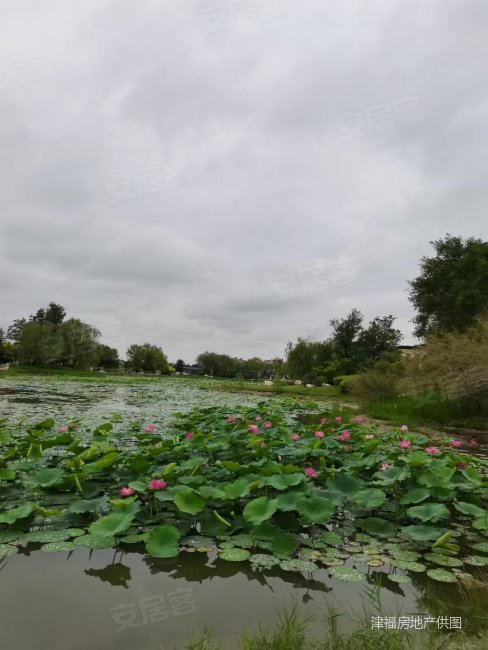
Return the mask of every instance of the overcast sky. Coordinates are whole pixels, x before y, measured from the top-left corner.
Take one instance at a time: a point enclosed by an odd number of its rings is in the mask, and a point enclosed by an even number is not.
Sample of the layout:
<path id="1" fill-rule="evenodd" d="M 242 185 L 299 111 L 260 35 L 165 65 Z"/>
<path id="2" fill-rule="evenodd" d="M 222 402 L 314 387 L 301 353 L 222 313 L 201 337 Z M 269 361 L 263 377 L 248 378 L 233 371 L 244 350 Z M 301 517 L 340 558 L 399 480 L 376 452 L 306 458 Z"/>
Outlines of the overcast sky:
<path id="1" fill-rule="evenodd" d="M 282 357 L 286 342 L 304 334 L 323 339 L 330 333 L 329 320 L 358 307 L 367 318 L 393 313 L 407 343 L 411 343 L 413 310 L 407 296 L 407 280 L 416 276 L 420 257 L 432 251 L 429 242 L 448 233 L 487 238 L 488 4 L 483 0 L 429 0 L 417 3 L 394 0 L 330 3 L 319 0 L 85 0 L 81 2 L 0 0 L 0 324 L 6 325 L 53 300 L 102 330 L 104 341 L 124 351 L 131 342 L 160 344 L 171 359 L 191 360 L 207 349 L 241 356 Z"/>

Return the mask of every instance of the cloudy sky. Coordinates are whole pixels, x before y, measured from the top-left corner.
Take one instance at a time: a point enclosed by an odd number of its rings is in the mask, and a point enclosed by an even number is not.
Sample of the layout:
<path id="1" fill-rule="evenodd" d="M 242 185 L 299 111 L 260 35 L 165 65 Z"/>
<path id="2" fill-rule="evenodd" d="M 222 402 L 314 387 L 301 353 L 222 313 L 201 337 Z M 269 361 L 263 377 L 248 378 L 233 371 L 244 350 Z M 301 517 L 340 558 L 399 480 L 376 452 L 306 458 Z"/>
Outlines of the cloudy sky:
<path id="1" fill-rule="evenodd" d="M 124 351 L 129 343 L 149 341 L 161 345 L 171 359 L 191 361 L 203 350 L 268 358 L 283 354 L 286 342 L 304 334 L 324 339 L 330 332 L 329 321 L 358 306 L 368 318 L 393 313 L 408 343 L 414 342 L 406 281 L 416 276 L 420 256 L 430 253 L 429 241 L 449 233 L 487 238 L 487 219 L 488 7 L 484 0 L 430 0 L 413 4 L 402 0 L 332 3 L 315 0 L 84 0 L 78 3 L 61 0 L 0 0 L 0 325 L 54 300 L 103 331 L 105 341 Z"/>

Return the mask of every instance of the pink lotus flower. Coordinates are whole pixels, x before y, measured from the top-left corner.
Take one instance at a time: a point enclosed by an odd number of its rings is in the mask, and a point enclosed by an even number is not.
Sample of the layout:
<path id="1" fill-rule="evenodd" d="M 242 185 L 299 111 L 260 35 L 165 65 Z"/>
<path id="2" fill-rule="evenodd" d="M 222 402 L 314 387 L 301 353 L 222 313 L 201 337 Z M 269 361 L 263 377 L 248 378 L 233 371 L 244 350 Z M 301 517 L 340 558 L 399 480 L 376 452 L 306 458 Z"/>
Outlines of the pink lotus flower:
<path id="1" fill-rule="evenodd" d="M 236 418 L 234 416 L 230 416 L 227 418 L 227 422 L 232 423 L 236 422 Z"/>
<path id="2" fill-rule="evenodd" d="M 346 442 L 350 440 L 351 436 L 350 432 L 349 431 L 345 431 L 339 436 L 339 440 L 342 442 Z"/>
<path id="3" fill-rule="evenodd" d="M 469 445 L 473 447 L 477 447 L 478 446 L 478 442 L 476 440 L 472 439 L 469 441 Z"/>
<path id="4" fill-rule="evenodd" d="M 124 487 L 120 489 L 119 493 L 121 497 L 126 498 L 124 497 L 129 497 L 135 494 L 135 490 L 133 488 L 129 487 Z"/>
<path id="5" fill-rule="evenodd" d="M 300 440 L 300 435 L 298 434 L 294 434 L 291 436 L 292 440 L 296 441 Z"/>
<path id="6" fill-rule="evenodd" d="M 259 433 L 259 427 L 255 425 L 249 425 L 248 427 L 248 431 L 255 435 L 258 435 Z"/>
<path id="7" fill-rule="evenodd" d="M 167 487 L 167 483 L 164 480 L 154 479 L 152 480 L 151 480 L 148 486 L 149 489 L 154 490 L 159 490 L 163 489 Z"/>
<path id="8" fill-rule="evenodd" d="M 364 415 L 357 415 L 359 416 L 355 416 L 352 420 L 352 422 L 360 424 L 364 423 L 368 420 L 367 419 Z"/>
<path id="9" fill-rule="evenodd" d="M 321 417 L 320 424 L 327 424 L 328 422 L 328 418 L 324 417 L 322 419 Z"/>
<path id="10" fill-rule="evenodd" d="M 409 440 L 405 439 L 403 440 L 401 440 L 399 444 L 400 448 L 404 449 L 408 449 L 411 445 L 411 443 Z"/>
<path id="11" fill-rule="evenodd" d="M 467 469 L 469 466 L 469 464 L 465 462 L 461 462 L 456 465 L 456 467 L 457 469 L 462 470 Z"/>
<path id="12" fill-rule="evenodd" d="M 69 427 L 68 425 L 64 425 L 60 427 L 59 428 L 59 432 L 62 433 L 68 433 L 69 431 Z"/>
<path id="13" fill-rule="evenodd" d="M 374 439 L 375 436 L 372 434 L 365 434 L 364 437 L 366 440 L 370 440 Z"/>
<path id="14" fill-rule="evenodd" d="M 455 439 L 451 441 L 451 446 L 455 448 L 458 448 L 462 446 L 462 441 L 458 440 L 459 439 Z"/>
<path id="15" fill-rule="evenodd" d="M 262 417 L 258 415 L 258 416 L 255 417 L 255 421 L 261 421 L 262 419 Z"/>
<path id="16" fill-rule="evenodd" d="M 190 440 L 194 438 L 194 434 L 193 432 L 189 432 L 187 433 L 186 433 L 185 437 L 186 439 L 190 439 Z"/>
<path id="17" fill-rule="evenodd" d="M 146 426 L 144 430 L 147 433 L 153 433 L 155 429 L 155 425 L 154 424 L 150 424 Z"/>
<path id="18" fill-rule="evenodd" d="M 324 432 L 320 431 L 316 431 L 314 434 L 315 437 L 319 439 L 324 438 Z"/>
<path id="19" fill-rule="evenodd" d="M 381 472 L 382 471 L 385 471 L 393 467 L 393 464 L 390 464 L 386 462 L 383 462 L 380 467 Z"/>
<path id="20" fill-rule="evenodd" d="M 436 455 L 440 454 L 440 449 L 436 447 L 429 447 L 425 449 L 425 452 L 430 455 Z"/>
<path id="21" fill-rule="evenodd" d="M 319 475 L 318 474 L 312 467 L 308 467 L 305 471 L 306 475 L 311 478 L 315 478 Z"/>
<path id="22" fill-rule="evenodd" d="M 264 426 L 264 429 L 269 429 L 273 427 L 273 426 L 272 422 L 268 421 L 266 422 L 265 422 L 263 426 Z"/>
<path id="23" fill-rule="evenodd" d="M 401 431 L 403 432 L 407 432 L 409 429 L 407 425 L 402 425 L 400 428 Z"/>
<path id="24" fill-rule="evenodd" d="M 342 417 L 338 416 L 337 415 L 334 419 L 336 423 L 338 423 L 342 422 Z"/>

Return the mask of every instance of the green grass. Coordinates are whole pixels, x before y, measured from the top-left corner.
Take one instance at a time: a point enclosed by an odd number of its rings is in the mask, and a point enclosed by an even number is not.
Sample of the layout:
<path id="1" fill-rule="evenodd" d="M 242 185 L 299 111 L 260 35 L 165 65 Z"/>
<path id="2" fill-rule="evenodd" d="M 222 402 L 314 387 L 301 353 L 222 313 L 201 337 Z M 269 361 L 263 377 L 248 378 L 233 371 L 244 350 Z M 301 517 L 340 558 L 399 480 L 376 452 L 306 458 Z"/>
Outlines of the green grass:
<path id="1" fill-rule="evenodd" d="M 441 399 L 440 395 L 432 394 L 421 396 L 404 396 L 371 402 L 365 406 L 366 413 L 370 416 L 377 419 L 386 420 L 396 425 L 405 424 L 411 426 L 420 425 L 455 426 L 488 430 L 488 416 L 478 415 L 461 410 L 456 403 Z"/>
<path id="2" fill-rule="evenodd" d="M 448 634 L 440 632 L 434 626 L 425 632 L 402 630 L 371 629 L 370 616 L 351 621 L 357 626 L 353 632 L 342 632 L 339 627 L 340 615 L 330 608 L 324 617 L 325 627 L 324 632 L 320 639 L 312 637 L 308 626 L 315 620 L 312 616 L 300 616 L 294 608 L 290 611 L 278 613 L 276 623 L 272 629 L 261 627 L 253 634 L 244 632 L 235 646 L 238 650 L 486 650 L 486 632 L 479 635 L 469 636 L 457 630 Z M 208 628 L 201 633 L 193 636 L 184 644 L 184 650 L 228 650 L 212 634 Z M 168 646 L 163 646 L 161 650 L 169 650 Z"/>
<path id="3" fill-rule="evenodd" d="M 267 394 L 273 394 L 310 397 L 336 401 L 346 404 L 353 404 L 356 400 L 350 396 L 341 392 L 338 386 L 324 386 L 308 388 L 303 385 L 289 385 L 278 382 L 270 386 L 255 382 L 242 380 L 214 380 L 214 383 L 209 383 L 209 387 L 220 390 L 239 392 L 259 392 Z"/>

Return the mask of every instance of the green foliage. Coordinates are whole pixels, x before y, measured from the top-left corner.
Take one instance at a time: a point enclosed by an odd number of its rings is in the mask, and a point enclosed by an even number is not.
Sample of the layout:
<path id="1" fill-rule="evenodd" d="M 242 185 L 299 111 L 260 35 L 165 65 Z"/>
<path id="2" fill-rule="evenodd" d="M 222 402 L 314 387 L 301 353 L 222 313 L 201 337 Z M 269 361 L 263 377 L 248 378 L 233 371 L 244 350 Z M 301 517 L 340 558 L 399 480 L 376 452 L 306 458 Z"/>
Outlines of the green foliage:
<path id="1" fill-rule="evenodd" d="M 435 330 L 456 331 L 464 331 L 473 324 L 477 316 L 488 308 L 488 293 L 485 289 L 488 285 L 488 242 L 473 238 L 465 239 L 447 234 L 445 238 L 430 242 L 436 252 L 434 257 L 423 257 L 420 264 L 420 273 L 410 284 L 410 299 L 418 313 L 414 320 L 416 327 L 415 332 L 417 336 L 422 337 Z"/>
<path id="2" fill-rule="evenodd" d="M 149 372 L 159 371 L 163 373 L 167 373 L 169 369 L 169 365 L 166 357 L 161 348 L 148 343 L 141 344 L 143 345 L 134 344 L 129 347 L 127 351 L 127 366 L 136 371 L 141 370 Z"/>

